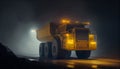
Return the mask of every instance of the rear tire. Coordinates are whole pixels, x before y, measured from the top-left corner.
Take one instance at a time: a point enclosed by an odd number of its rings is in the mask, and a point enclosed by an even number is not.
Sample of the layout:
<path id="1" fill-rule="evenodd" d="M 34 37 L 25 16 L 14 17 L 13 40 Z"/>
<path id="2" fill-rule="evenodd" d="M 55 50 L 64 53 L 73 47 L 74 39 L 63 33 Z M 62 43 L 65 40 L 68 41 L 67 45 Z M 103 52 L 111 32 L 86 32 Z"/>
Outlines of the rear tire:
<path id="1" fill-rule="evenodd" d="M 58 59 L 69 58 L 71 54 L 71 51 L 68 51 L 61 48 L 61 43 L 60 39 L 55 39 L 54 41 L 53 39 L 52 46 L 52 55 L 53 59 Z"/>
<path id="2" fill-rule="evenodd" d="M 88 59 L 90 56 L 91 51 L 76 51 L 76 54 L 79 59 Z"/>
<path id="3" fill-rule="evenodd" d="M 52 43 L 51 42 L 47 42 L 46 44 L 45 42 L 44 51 L 46 60 L 47 59 L 51 59 L 52 57 L 52 45 L 51 47 Z"/>
<path id="4" fill-rule="evenodd" d="M 44 59 L 44 54 L 45 56 L 44 51 L 44 46 L 45 44 L 44 43 L 40 43 L 39 49 L 39 53 L 40 59 Z"/>

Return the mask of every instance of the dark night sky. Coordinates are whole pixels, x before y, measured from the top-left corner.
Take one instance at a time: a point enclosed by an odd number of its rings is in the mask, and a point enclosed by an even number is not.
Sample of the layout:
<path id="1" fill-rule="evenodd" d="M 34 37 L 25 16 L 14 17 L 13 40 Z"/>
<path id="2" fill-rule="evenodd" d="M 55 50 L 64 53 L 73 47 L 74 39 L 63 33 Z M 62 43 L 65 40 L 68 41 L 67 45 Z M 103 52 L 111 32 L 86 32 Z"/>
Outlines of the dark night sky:
<path id="1" fill-rule="evenodd" d="M 1 42 L 6 45 L 13 50 L 16 54 L 21 53 L 21 51 L 18 52 L 18 50 L 24 49 L 25 50 L 30 46 L 24 42 L 30 40 L 28 35 L 28 30 L 33 27 L 38 25 L 40 26 L 44 24 L 45 22 L 54 21 L 55 21 L 63 17 L 67 17 L 72 19 L 75 20 L 86 21 L 86 20 L 91 22 L 92 23 L 92 27 L 91 27 L 96 34 L 97 34 L 98 44 L 98 49 L 92 53 L 97 57 L 101 56 L 108 57 L 120 57 L 119 54 L 120 50 L 119 50 L 120 48 L 118 40 L 118 33 L 119 17 L 118 19 L 119 13 L 119 9 L 118 11 L 119 5 L 118 0 L 32 0 L 14 0 L 16 1 L 10 0 L 2 0 L 4 1 L 0 1 L 0 42 Z M 26 54 L 30 54 L 30 51 L 29 53 L 27 52 Z M 31 51 L 33 51 L 32 48 Z M 25 47 L 26 46 L 28 47 Z"/>

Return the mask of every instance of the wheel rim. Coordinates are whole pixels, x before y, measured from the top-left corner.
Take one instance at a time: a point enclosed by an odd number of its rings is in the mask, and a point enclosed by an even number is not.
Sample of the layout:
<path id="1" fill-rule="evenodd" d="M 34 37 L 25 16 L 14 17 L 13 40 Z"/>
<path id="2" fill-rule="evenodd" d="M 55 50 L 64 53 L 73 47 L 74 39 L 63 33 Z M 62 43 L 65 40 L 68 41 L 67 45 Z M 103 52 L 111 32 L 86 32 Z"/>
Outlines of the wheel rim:
<path id="1" fill-rule="evenodd" d="M 56 58 L 58 53 L 58 50 L 57 41 L 54 40 L 52 44 L 52 54 L 53 58 Z"/>
<path id="2" fill-rule="evenodd" d="M 46 59 L 48 56 L 48 47 L 47 42 L 44 47 L 44 51 Z"/>

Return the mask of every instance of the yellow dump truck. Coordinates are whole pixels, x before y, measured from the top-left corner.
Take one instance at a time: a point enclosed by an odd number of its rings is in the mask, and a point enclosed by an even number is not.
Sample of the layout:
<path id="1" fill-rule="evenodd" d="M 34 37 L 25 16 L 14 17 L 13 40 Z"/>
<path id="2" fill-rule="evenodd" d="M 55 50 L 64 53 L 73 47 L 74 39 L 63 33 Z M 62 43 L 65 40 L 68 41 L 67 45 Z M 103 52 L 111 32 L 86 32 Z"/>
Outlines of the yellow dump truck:
<path id="1" fill-rule="evenodd" d="M 95 35 L 91 33 L 90 29 L 85 27 L 85 26 L 89 24 L 88 22 L 84 22 L 80 23 L 78 21 L 74 22 L 70 22 L 69 20 L 62 20 L 61 23 L 48 23 L 39 29 L 37 31 L 37 39 L 41 42 L 39 48 L 39 52 L 40 58 L 54 59 L 57 58 L 69 58 L 71 54 L 71 51 L 75 51 L 78 58 L 88 58 L 90 56 L 91 50 L 95 50 L 97 45 L 97 43 L 95 39 Z"/>

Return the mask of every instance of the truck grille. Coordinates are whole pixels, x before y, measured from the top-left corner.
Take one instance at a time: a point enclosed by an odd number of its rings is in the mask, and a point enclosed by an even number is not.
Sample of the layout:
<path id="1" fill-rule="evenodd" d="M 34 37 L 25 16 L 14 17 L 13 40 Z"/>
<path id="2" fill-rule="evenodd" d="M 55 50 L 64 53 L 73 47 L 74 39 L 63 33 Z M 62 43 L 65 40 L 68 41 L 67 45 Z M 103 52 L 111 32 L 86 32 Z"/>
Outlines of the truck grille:
<path id="1" fill-rule="evenodd" d="M 89 36 L 88 38 L 89 32 L 89 30 L 87 29 L 77 29 L 75 30 L 76 34 L 76 49 L 87 49 L 89 45 L 88 44 Z"/>
<path id="2" fill-rule="evenodd" d="M 88 48 L 88 41 L 86 40 L 79 40 L 78 42 L 77 40 L 76 47 L 77 49 L 86 48 Z"/>

